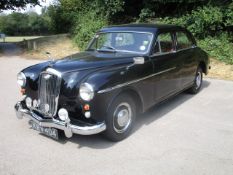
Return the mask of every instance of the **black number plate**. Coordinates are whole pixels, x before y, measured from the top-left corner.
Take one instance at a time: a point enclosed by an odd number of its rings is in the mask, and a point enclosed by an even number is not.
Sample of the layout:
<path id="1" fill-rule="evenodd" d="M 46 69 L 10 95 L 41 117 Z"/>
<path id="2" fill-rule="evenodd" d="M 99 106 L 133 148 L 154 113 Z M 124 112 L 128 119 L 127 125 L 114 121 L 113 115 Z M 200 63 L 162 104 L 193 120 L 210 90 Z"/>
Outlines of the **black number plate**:
<path id="1" fill-rule="evenodd" d="M 43 127 L 39 125 L 35 122 L 31 120 L 30 122 L 32 129 L 33 129 L 40 132 L 41 133 L 46 135 L 54 139 L 58 140 L 58 130 L 54 128 Z"/>

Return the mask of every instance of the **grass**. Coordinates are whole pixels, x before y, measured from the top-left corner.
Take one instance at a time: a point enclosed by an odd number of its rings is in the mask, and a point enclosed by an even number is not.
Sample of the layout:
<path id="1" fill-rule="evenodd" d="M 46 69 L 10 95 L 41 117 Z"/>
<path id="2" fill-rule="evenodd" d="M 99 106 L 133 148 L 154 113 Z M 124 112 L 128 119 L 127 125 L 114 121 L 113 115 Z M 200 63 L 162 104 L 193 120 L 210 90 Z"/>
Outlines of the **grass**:
<path id="1" fill-rule="evenodd" d="M 5 42 L 20 42 L 24 40 L 28 40 L 38 38 L 43 36 L 8 36 L 5 38 Z M 3 39 L 0 39 L 0 42 L 3 42 Z"/>
<path id="2" fill-rule="evenodd" d="M 214 58 L 210 58 L 211 63 L 210 61 L 211 68 L 207 77 L 220 79 L 229 80 L 233 80 L 233 65 L 231 65 L 227 64 L 222 61 L 220 61 Z"/>
<path id="3" fill-rule="evenodd" d="M 56 59 L 59 59 L 75 53 L 79 52 L 79 48 L 75 45 L 71 39 L 67 37 L 59 39 L 48 40 L 43 44 L 39 45 L 37 50 L 33 50 L 25 51 L 22 56 L 28 59 L 39 59 L 46 60 L 48 59 L 46 55 L 45 56 L 45 52 L 50 52 L 52 57 Z"/>

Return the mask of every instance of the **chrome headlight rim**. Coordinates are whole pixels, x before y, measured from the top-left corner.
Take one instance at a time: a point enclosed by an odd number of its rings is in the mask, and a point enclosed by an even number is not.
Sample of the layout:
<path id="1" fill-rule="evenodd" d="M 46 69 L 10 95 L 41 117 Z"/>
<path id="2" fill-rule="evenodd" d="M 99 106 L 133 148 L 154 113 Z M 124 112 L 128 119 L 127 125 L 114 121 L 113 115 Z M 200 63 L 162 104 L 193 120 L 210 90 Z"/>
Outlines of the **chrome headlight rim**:
<path id="1" fill-rule="evenodd" d="M 26 85 L 26 77 L 24 73 L 23 72 L 19 72 L 17 75 L 17 83 L 22 87 Z"/>
<path id="2" fill-rule="evenodd" d="M 94 97 L 94 89 L 92 85 L 88 83 L 82 83 L 80 86 L 79 91 L 79 95 L 82 100 L 87 101 L 91 101 Z"/>

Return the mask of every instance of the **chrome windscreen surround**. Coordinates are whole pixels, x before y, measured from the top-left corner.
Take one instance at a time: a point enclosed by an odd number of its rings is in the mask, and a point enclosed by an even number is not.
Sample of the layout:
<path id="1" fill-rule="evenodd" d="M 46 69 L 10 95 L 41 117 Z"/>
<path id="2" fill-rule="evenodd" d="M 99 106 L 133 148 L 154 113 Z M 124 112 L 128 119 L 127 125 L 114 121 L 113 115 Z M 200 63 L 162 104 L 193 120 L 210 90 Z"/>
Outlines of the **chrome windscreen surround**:
<path id="1" fill-rule="evenodd" d="M 53 68 L 48 68 L 46 71 L 42 72 L 41 72 L 39 80 L 38 97 L 38 106 L 37 111 L 38 111 L 47 117 L 49 117 L 51 118 L 56 115 L 57 111 L 59 95 L 60 94 L 61 78 L 61 73 L 56 70 L 52 69 Z"/>

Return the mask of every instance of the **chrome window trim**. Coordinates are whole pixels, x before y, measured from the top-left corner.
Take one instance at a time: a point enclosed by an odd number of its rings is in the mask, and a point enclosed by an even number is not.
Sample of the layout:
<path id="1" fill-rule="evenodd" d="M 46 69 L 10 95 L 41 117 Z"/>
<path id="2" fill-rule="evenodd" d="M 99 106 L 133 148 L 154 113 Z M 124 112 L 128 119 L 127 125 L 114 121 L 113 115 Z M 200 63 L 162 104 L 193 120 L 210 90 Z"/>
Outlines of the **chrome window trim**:
<path id="1" fill-rule="evenodd" d="M 192 45 L 193 46 L 189 47 L 177 50 L 175 51 L 178 52 L 183 51 L 196 48 L 198 46 Z"/>
<path id="2" fill-rule="evenodd" d="M 198 46 L 194 45 L 192 46 L 187 48 L 176 50 L 170 52 L 166 52 L 156 53 L 152 54 L 151 57 L 158 56 L 166 55 L 175 53 L 187 50 L 196 48 Z"/>
<path id="3" fill-rule="evenodd" d="M 173 52 L 168 52 L 160 53 L 156 53 L 150 56 L 151 57 L 160 56 L 172 54 L 177 53 L 177 51 L 171 51 Z"/>
<path id="4" fill-rule="evenodd" d="M 146 32 L 138 31 L 129 30 L 127 31 L 112 31 L 100 32 L 96 33 L 92 40 L 91 40 L 90 44 L 88 44 L 87 50 L 88 50 L 90 46 L 91 46 L 93 42 L 96 38 L 96 37 L 98 34 L 111 33 L 136 33 L 147 34 L 151 34 L 152 36 L 150 43 L 146 52 L 138 52 L 134 51 L 120 50 L 116 50 L 114 51 L 121 52 L 133 53 L 142 54 L 146 54 L 150 52 L 152 44 L 153 44 L 154 37 L 154 33 L 150 32 Z"/>
<path id="5" fill-rule="evenodd" d="M 131 84 L 136 83 L 141 81 L 152 77 L 166 72 L 176 69 L 176 67 L 173 67 L 168 69 L 152 74 L 142 78 L 130 81 L 125 83 L 119 84 L 115 86 L 101 90 L 100 89 L 97 93 L 99 94 L 112 91 L 113 90 L 126 86 Z"/>

